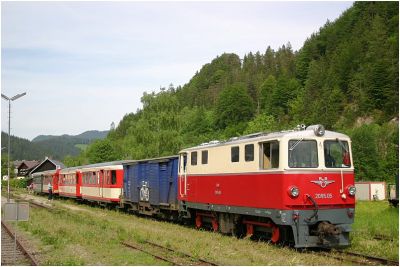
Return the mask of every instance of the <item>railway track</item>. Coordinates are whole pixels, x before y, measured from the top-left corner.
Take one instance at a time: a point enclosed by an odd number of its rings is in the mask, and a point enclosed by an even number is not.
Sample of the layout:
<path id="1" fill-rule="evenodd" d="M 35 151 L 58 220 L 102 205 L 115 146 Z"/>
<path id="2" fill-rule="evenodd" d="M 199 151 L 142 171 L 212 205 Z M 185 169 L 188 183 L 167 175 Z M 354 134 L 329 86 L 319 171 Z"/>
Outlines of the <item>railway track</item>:
<path id="1" fill-rule="evenodd" d="M 339 251 L 338 250 L 339 254 L 343 254 L 343 255 L 361 259 L 360 261 L 357 261 L 357 263 L 372 265 L 384 265 L 395 266 L 399 266 L 399 262 L 397 261 L 383 258 L 367 255 L 358 253 L 345 251 Z"/>
<path id="2" fill-rule="evenodd" d="M 212 262 L 192 256 L 183 252 L 177 251 L 167 247 L 148 241 L 144 241 L 144 243 L 140 245 L 126 242 L 120 242 L 125 246 L 129 248 L 137 250 L 145 253 L 165 262 L 166 262 L 175 266 L 219 266 Z"/>
<path id="3" fill-rule="evenodd" d="M 1 265 L 28 265 L 37 266 L 38 264 L 31 254 L 27 250 L 17 238 L 16 243 L 15 242 L 14 233 L 2 220 L 1 224 L 2 228 L 1 239 Z"/>
<path id="4" fill-rule="evenodd" d="M 377 240 L 390 241 L 394 241 L 394 238 L 392 237 L 388 237 L 390 236 L 375 234 L 377 235 L 374 235 L 373 239 Z"/>
<path id="5" fill-rule="evenodd" d="M 341 261 L 354 263 L 354 264 L 370 266 L 382 265 L 393 266 L 399 266 L 399 262 L 397 261 L 383 258 L 367 255 L 353 252 L 338 250 L 328 250 L 324 251 L 319 251 L 318 253 L 327 257 L 333 258 Z"/>
<path id="6" fill-rule="evenodd" d="M 49 210 L 53 209 L 53 207 L 40 203 L 35 202 L 30 200 L 24 200 L 28 202 L 29 202 L 30 206 L 41 208 L 47 209 Z"/>

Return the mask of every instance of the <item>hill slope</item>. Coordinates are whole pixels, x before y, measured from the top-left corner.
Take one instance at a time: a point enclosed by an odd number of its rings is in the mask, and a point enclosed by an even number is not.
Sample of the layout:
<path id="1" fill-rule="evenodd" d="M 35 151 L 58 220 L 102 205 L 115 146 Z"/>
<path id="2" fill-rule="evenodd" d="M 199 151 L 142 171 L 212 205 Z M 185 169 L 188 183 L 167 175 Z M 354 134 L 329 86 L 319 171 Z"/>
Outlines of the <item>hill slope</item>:
<path id="1" fill-rule="evenodd" d="M 81 144 L 89 143 L 97 139 L 104 139 L 107 135 L 109 131 L 101 131 L 93 130 L 91 131 L 87 131 L 82 133 L 78 135 L 64 135 L 60 136 L 50 135 L 40 135 L 31 140 L 33 141 L 31 142 L 40 142 L 59 138 L 61 137 L 67 139 L 73 139 L 80 140 Z"/>
<path id="2" fill-rule="evenodd" d="M 41 135 L 35 138 L 31 141 L 19 137 L 11 136 L 11 158 L 15 160 L 17 159 L 22 160 L 40 160 L 47 156 L 56 159 L 61 160 L 68 156 L 75 156 L 79 155 L 81 151 L 80 147 L 84 147 L 93 142 L 94 140 L 103 139 L 108 135 L 108 131 L 88 131 L 75 136 L 67 135 L 57 136 L 45 135 Z M 2 147 L 8 147 L 8 134 L 2 132 L 1 143 L 2 141 Z"/>

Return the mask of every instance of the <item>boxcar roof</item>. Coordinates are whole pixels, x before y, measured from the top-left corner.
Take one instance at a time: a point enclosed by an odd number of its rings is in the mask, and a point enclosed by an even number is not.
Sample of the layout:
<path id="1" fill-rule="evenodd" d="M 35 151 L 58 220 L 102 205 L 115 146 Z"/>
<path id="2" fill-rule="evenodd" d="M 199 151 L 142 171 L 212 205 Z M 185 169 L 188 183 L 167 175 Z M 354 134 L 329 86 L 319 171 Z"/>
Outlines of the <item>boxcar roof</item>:
<path id="1" fill-rule="evenodd" d="M 155 158 L 150 158 L 138 160 L 133 160 L 129 162 L 123 163 L 123 165 L 132 165 L 140 162 L 157 161 L 163 161 L 173 158 L 177 158 L 180 156 L 176 155 L 170 155 L 172 156 L 167 156 Z"/>

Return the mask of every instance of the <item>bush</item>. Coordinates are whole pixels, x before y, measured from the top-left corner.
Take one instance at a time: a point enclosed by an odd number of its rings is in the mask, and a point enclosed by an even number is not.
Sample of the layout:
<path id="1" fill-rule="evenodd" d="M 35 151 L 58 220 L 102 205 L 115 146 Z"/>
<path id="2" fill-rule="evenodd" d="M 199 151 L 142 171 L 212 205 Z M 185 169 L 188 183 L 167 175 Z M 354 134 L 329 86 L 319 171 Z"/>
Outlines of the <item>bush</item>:
<path id="1" fill-rule="evenodd" d="M 10 179 L 10 188 L 26 188 L 27 186 L 27 181 L 30 179 L 28 178 L 25 178 L 21 179 Z M 2 180 L 2 187 L 5 188 L 7 187 L 7 182 L 6 180 Z"/>

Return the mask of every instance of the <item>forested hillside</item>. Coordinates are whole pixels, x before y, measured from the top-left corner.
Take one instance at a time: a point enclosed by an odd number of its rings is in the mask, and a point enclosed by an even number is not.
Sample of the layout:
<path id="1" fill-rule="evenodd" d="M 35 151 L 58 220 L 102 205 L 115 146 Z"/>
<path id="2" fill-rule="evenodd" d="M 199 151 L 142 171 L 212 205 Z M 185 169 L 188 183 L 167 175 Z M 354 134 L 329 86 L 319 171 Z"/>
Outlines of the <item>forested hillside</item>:
<path id="1" fill-rule="evenodd" d="M 46 150 L 38 144 L 35 144 L 28 140 L 11 135 L 11 159 L 14 160 L 39 160 L 43 159 L 48 155 Z M 1 134 L 1 147 L 4 148 L 1 153 L 2 157 L 7 155 L 8 149 L 8 134 L 3 132 Z"/>
<path id="2" fill-rule="evenodd" d="M 41 135 L 35 138 L 31 141 L 11 135 L 11 160 L 43 160 L 46 156 L 58 160 L 63 160 L 67 155 L 67 159 L 72 156 L 78 156 L 81 152 L 80 147 L 89 145 L 89 144 L 98 139 L 104 139 L 107 135 L 109 131 L 88 131 L 75 136 L 71 135 L 54 136 L 48 135 Z M 1 139 L 1 146 L 5 148 L 2 152 L 2 157 L 7 150 L 8 144 L 8 134 L 2 132 Z"/>
<path id="3" fill-rule="evenodd" d="M 75 158 L 68 158 L 66 164 L 75 165 L 120 159 L 137 159 L 175 154 L 182 148 L 212 140 L 218 140 L 253 132 L 289 129 L 298 124 L 323 124 L 328 129 L 348 133 L 352 138 L 357 180 L 392 180 L 398 171 L 398 44 L 398 2 L 357 2 L 334 22 L 328 22 L 315 33 L 309 37 L 299 51 L 293 51 L 290 42 L 275 50 L 268 46 L 265 51 L 251 52 L 241 58 L 234 54 L 223 54 L 202 67 L 187 84 L 175 88 L 172 84 L 158 93 L 144 93 L 142 100 L 143 108 L 124 117 L 115 130 L 111 131 L 107 138 L 92 144 L 86 152 Z"/>
<path id="4" fill-rule="evenodd" d="M 92 131 L 87 131 L 82 133 L 78 135 L 69 135 L 65 134 L 61 136 L 49 135 L 40 135 L 31 140 L 33 141 L 31 142 L 39 142 L 60 138 L 75 140 L 73 142 L 77 144 L 88 144 L 97 139 L 104 139 L 107 135 L 109 131 L 108 130 L 104 131 L 90 130 Z"/>

